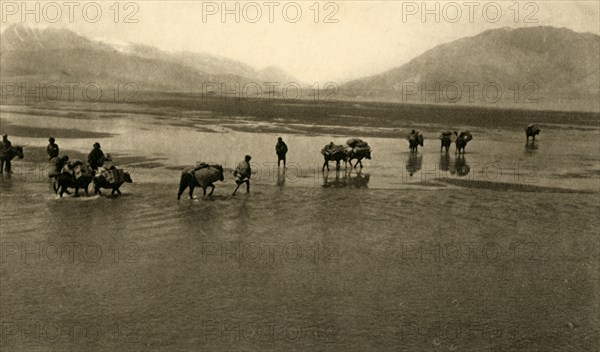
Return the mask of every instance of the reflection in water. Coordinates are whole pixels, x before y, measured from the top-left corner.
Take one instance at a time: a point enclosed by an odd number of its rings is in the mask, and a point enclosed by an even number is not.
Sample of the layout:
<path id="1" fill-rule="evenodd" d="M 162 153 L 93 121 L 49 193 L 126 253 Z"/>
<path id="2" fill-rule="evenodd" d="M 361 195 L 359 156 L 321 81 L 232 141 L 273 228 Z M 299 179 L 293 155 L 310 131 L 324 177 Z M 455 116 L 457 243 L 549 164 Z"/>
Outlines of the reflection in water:
<path id="1" fill-rule="evenodd" d="M 524 154 L 526 155 L 530 155 L 534 154 L 537 149 L 538 149 L 538 145 L 535 140 L 530 141 L 526 142 L 525 147 Z"/>
<path id="2" fill-rule="evenodd" d="M 450 159 L 449 152 L 448 154 L 447 152 L 440 155 L 439 166 L 440 170 L 443 171 L 449 171 L 450 165 Z"/>
<path id="3" fill-rule="evenodd" d="M 5 191 L 10 189 L 13 187 L 12 174 L 10 173 L 2 173 L 4 174 L 0 174 L 0 182 L 2 189 L 2 191 Z"/>
<path id="4" fill-rule="evenodd" d="M 453 176 L 455 174 L 460 177 L 468 175 L 470 172 L 470 167 L 467 163 L 464 154 L 459 154 L 456 159 L 452 168 L 451 166 L 450 172 Z"/>
<path id="5" fill-rule="evenodd" d="M 329 187 L 340 188 L 347 187 L 347 181 L 345 177 L 344 177 L 340 179 L 340 175 L 341 171 L 336 169 L 335 174 L 335 179 L 332 181 L 330 181 L 330 173 L 331 173 L 328 169 L 323 175 L 324 182 L 323 185 L 324 188 L 331 188 Z"/>
<path id="6" fill-rule="evenodd" d="M 423 160 L 422 155 L 414 154 L 416 153 L 411 153 L 406 164 L 406 170 L 409 174 L 412 177 L 414 173 L 415 173 L 421 170 Z"/>
<path id="7" fill-rule="evenodd" d="M 348 175 L 348 182 L 350 187 L 355 188 L 368 188 L 368 184 L 370 180 L 370 174 L 363 174 L 362 171 L 358 171 L 354 177 L 350 174 L 352 173 L 351 171 Z"/>
<path id="8" fill-rule="evenodd" d="M 282 187 L 285 185 L 286 172 L 286 168 L 284 166 L 283 170 L 282 168 L 278 168 L 277 181 L 277 186 Z"/>
<path id="9" fill-rule="evenodd" d="M 357 171 L 355 176 L 352 175 L 353 172 L 351 168 L 350 170 L 344 170 L 346 171 L 336 170 L 335 173 L 335 179 L 331 180 L 330 177 L 330 172 L 324 173 L 323 180 L 324 180 L 323 185 L 324 188 L 328 188 L 332 187 L 337 188 L 368 188 L 368 184 L 370 180 L 370 174 L 363 174 L 362 171 Z"/>

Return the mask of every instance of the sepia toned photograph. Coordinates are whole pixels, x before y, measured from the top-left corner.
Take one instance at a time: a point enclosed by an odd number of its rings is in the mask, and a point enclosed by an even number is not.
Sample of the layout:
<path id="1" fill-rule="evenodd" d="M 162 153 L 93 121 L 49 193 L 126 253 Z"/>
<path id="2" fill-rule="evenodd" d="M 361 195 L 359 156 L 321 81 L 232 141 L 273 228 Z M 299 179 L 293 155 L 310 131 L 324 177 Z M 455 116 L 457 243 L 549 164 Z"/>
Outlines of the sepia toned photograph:
<path id="1" fill-rule="evenodd" d="M 336 351 L 343 352 L 600 352 L 600 4 L 597 0 L 395 1 L 372 0 L 218 1 L 186 0 L 0 1 L 0 352 L 39 352 Z"/>

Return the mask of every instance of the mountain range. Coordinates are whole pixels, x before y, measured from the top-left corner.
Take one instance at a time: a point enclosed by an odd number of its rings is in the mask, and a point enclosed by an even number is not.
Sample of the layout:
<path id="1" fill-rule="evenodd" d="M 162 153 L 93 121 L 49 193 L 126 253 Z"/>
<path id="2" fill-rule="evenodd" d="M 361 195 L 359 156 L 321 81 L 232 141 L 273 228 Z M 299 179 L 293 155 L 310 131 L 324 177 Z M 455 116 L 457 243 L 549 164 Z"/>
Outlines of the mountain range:
<path id="1" fill-rule="evenodd" d="M 135 82 L 141 90 L 194 91 L 201 91 L 203 82 L 214 82 L 225 83 L 229 88 L 238 83 L 242 85 L 251 82 L 298 82 L 298 80 L 280 68 L 270 67 L 260 70 L 238 61 L 205 53 L 179 52 L 172 53 L 149 46 L 133 43 L 87 38 L 70 30 L 50 27 L 43 29 L 35 28 L 21 24 L 14 24 L 6 29 L 0 36 L 0 75 L 3 81 L 30 82 L 77 82 L 105 84 Z"/>
<path id="2" fill-rule="evenodd" d="M 337 98 L 357 100 L 377 100 L 416 103 L 468 103 L 489 106 L 490 100 L 499 99 L 499 104 L 514 105 L 532 103 L 529 108 L 550 108 L 600 111 L 600 36 L 590 33 L 578 33 L 568 29 L 541 26 L 515 29 L 505 28 L 495 29 L 434 47 L 405 64 L 373 76 L 352 80 L 341 85 Z M 242 62 L 206 53 L 180 52 L 169 52 L 153 47 L 134 43 L 88 38 L 66 29 L 54 28 L 39 29 L 15 23 L 0 34 L 0 79 L 5 82 L 91 82 L 111 84 L 115 82 L 136 82 L 141 90 L 160 91 L 200 92 L 203 82 L 223 82 L 229 87 L 236 83 L 243 85 L 250 82 L 299 82 L 296 78 L 276 66 L 259 70 Z"/>
<path id="3" fill-rule="evenodd" d="M 475 36 L 461 39 L 435 47 L 403 65 L 376 75 L 351 81 L 342 86 L 343 93 L 349 98 L 394 98 L 408 102 L 432 102 L 437 98 L 442 102 L 455 101 L 461 94 L 463 102 L 468 101 L 470 92 L 476 103 L 485 104 L 500 98 L 500 102 L 532 105 L 541 107 L 558 106 L 562 102 L 581 104 L 583 108 L 598 107 L 600 96 L 600 36 L 589 33 L 577 33 L 567 28 L 537 27 L 515 29 L 505 28 L 485 31 Z M 436 91 L 438 95 L 426 93 Z M 497 88 L 503 91 L 497 95 Z"/>

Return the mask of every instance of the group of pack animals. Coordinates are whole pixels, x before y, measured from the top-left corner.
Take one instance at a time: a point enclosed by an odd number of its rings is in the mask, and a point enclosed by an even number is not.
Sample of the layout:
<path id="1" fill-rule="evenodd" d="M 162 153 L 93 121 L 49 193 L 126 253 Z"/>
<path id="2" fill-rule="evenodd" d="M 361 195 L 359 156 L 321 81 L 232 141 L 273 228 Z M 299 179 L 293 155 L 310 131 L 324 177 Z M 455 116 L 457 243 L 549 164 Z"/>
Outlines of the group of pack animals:
<path id="1" fill-rule="evenodd" d="M 106 174 L 101 172 L 97 173 L 92 172 L 89 164 L 81 161 L 71 162 L 70 168 L 80 167 L 81 176 L 77 177 L 73 172 L 61 172 L 54 176 L 53 190 L 62 197 L 64 193 L 68 193 L 69 188 L 75 189 L 75 197 L 80 189 L 84 189 L 87 197 L 89 185 L 93 183 L 95 194 L 101 194 L 100 189 L 111 189 L 113 194 L 121 194 L 119 188 L 126 182 L 131 184 L 132 180 L 129 173 L 124 173 L 123 179 L 113 184 L 107 180 Z M 353 167 L 362 166 L 362 159 L 371 159 L 372 150 L 367 143 L 359 139 L 350 139 L 346 146 L 330 143 L 321 150 L 324 160 L 322 171 L 326 168 L 329 170 L 328 162 L 332 161 L 336 162 L 336 168 L 340 169 L 340 162 L 344 161 L 346 168 L 348 163 Z M 185 186 L 190 187 L 192 191 L 194 186 L 201 187 L 206 195 L 206 189 L 211 188 L 210 196 L 214 190 L 214 182 L 224 180 L 222 165 L 212 164 L 204 172 L 196 173 L 191 177 L 188 171 L 181 172 L 180 189 Z M 460 133 L 456 132 L 443 132 L 440 136 L 441 143 L 440 152 L 444 150 L 448 151 L 453 140 L 456 145 L 456 153 L 463 153 L 468 142 L 472 139 L 472 135 L 467 132 Z M 23 146 L 12 146 L 6 151 L 4 156 L 0 158 L 2 162 L 9 161 L 16 157 L 20 159 L 24 158 Z M 419 133 L 412 133 L 408 138 L 411 152 L 416 152 L 419 145 L 423 146 L 423 136 Z M 528 144 L 530 137 L 534 142 L 536 136 L 540 134 L 541 130 L 533 125 L 529 125 L 525 130 Z M 351 165 L 353 160 L 357 160 L 355 164 Z"/>
<path id="2" fill-rule="evenodd" d="M 346 169 L 348 163 L 355 168 L 358 166 L 363 167 L 362 162 L 363 159 L 371 159 L 371 155 L 372 149 L 363 141 L 359 139 L 351 139 L 347 141 L 347 145 L 335 145 L 331 143 L 323 148 L 321 152 L 324 157 L 323 171 L 326 167 L 329 171 L 329 161 L 336 162 L 336 169 L 339 169 L 341 161 L 344 161 Z M 439 137 L 441 143 L 440 148 L 440 152 L 444 151 L 449 152 L 450 146 L 454 141 L 456 148 L 456 152 L 464 155 L 466 146 L 473 138 L 472 134 L 468 131 L 460 132 L 443 131 Z M 417 131 L 413 130 L 407 139 L 411 153 L 416 153 L 419 146 L 424 146 L 424 136 Z M 536 136 L 540 134 L 541 130 L 531 123 L 525 129 L 527 144 L 531 138 L 534 142 Z M 356 165 L 352 165 L 352 159 L 357 159 Z"/>
<path id="3" fill-rule="evenodd" d="M 70 188 L 75 190 L 75 197 L 79 196 L 79 190 L 83 189 L 86 196 L 89 196 L 89 187 L 92 183 L 95 195 L 101 195 L 101 189 L 111 189 L 111 195 L 117 194 L 121 195 L 120 187 L 125 183 L 131 183 L 133 182 L 130 174 L 114 167 L 106 169 L 103 168 L 94 173 L 89 163 L 78 160 L 75 160 L 70 162 L 60 170 L 55 170 L 49 169 L 48 177 L 50 177 L 53 191 L 61 197 L 66 193 L 70 194 L 68 190 Z M 120 172 L 121 178 L 110 180 L 110 174 L 114 171 Z"/>

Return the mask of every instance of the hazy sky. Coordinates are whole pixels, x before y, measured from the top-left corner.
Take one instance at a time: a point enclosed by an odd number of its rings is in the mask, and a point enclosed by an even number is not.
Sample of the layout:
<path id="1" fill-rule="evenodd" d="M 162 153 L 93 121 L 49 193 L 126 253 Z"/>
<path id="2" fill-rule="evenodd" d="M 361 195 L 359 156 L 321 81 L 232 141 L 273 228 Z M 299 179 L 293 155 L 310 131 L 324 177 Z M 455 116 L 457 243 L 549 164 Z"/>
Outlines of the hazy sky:
<path id="1" fill-rule="evenodd" d="M 424 10 L 421 1 L 347 1 L 258 1 L 254 2 L 216 1 L 142 1 L 120 2 L 118 15 L 113 1 L 88 4 L 82 2 L 71 10 L 60 1 L 55 2 L 60 8 L 45 2 L 39 2 L 39 19 L 35 18 L 35 2 L 28 1 L 27 7 L 33 13 L 25 16 L 24 23 L 64 27 L 91 38 L 104 38 L 116 41 L 133 41 L 171 51 L 185 50 L 197 52 L 206 52 L 239 60 L 259 68 L 272 65 L 279 66 L 305 82 L 338 81 L 373 74 L 402 64 L 436 45 L 479 33 L 488 29 L 504 27 L 520 27 L 544 25 L 569 28 L 579 32 L 599 33 L 600 1 L 485 1 L 447 2 L 427 1 L 426 6 L 430 13 L 423 19 Z M 2 29 L 13 23 L 23 22 L 21 1 L 2 1 Z M 226 8 L 233 11 L 222 20 Z M 101 15 L 96 15 L 97 8 L 101 8 Z M 129 20 L 138 23 L 125 23 L 129 14 Z M 235 12 L 240 16 L 237 24 Z"/>

